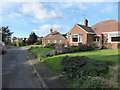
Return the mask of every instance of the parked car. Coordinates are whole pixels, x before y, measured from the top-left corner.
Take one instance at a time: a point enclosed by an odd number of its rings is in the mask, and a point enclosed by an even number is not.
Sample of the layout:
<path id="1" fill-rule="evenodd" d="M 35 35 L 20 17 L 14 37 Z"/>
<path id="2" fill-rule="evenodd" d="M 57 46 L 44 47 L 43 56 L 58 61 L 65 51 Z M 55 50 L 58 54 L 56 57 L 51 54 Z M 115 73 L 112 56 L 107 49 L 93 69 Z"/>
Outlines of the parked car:
<path id="1" fill-rule="evenodd" d="M 5 54 L 6 52 L 6 47 L 4 43 L 0 43 L 0 53 Z"/>

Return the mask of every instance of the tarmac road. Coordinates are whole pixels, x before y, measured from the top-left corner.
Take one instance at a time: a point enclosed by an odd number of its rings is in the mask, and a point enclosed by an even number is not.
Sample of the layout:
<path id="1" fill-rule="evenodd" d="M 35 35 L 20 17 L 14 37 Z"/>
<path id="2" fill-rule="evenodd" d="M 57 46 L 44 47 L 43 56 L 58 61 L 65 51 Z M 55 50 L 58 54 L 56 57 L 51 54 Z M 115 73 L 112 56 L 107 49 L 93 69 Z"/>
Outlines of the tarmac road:
<path id="1" fill-rule="evenodd" d="M 2 88 L 41 88 L 41 85 L 37 77 L 38 76 L 36 76 L 31 72 L 33 72 L 32 68 L 27 59 L 26 55 L 26 51 L 20 48 L 16 47 L 13 48 L 6 51 L 8 52 L 6 54 L 2 56 Z"/>

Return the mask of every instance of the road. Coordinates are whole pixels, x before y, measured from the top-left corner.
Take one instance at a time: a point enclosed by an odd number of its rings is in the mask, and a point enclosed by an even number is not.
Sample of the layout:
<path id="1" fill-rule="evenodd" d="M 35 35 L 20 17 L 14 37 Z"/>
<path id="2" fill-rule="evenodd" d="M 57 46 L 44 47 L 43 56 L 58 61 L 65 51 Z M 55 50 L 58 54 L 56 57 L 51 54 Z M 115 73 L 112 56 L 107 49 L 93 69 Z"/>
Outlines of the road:
<path id="1" fill-rule="evenodd" d="M 2 58 L 2 88 L 41 88 L 40 82 L 39 81 L 36 75 L 33 74 L 33 71 L 31 66 L 28 61 L 26 56 L 27 52 L 24 50 L 20 48 L 16 47 L 13 48 L 8 50 L 7 53 L 8 54 L 3 55 Z"/>

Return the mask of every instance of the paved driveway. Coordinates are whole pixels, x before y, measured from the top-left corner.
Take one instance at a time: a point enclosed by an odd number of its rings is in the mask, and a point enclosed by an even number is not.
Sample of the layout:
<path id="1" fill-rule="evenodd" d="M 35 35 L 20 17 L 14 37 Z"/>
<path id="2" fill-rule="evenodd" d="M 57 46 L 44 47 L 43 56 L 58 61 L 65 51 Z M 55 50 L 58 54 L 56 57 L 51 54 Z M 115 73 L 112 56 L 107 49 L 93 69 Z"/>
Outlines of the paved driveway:
<path id="1" fill-rule="evenodd" d="M 32 72 L 33 72 L 32 69 L 32 68 L 27 59 L 25 50 L 24 50 L 20 48 L 14 47 L 16 48 L 9 49 L 7 52 L 7 54 L 3 55 L 2 60 L 2 87 L 5 88 L 41 88 L 41 86 L 38 79 L 37 78 Z"/>

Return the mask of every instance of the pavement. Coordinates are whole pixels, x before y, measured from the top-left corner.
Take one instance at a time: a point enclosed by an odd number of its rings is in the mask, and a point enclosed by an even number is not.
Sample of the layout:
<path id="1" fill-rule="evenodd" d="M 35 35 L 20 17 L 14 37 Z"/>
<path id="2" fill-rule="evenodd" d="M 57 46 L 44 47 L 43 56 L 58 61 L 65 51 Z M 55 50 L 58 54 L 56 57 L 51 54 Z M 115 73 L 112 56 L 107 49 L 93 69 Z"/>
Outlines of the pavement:
<path id="1" fill-rule="evenodd" d="M 65 84 L 65 82 L 61 80 L 62 75 L 60 73 L 56 73 L 54 72 L 49 68 L 42 62 L 39 62 L 36 57 L 30 54 L 28 54 L 30 62 L 32 62 L 32 63 L 35 68 L 37 72 L 40 76 L 41 77 L 43 82 L 47 87 L 48 88 L 67 88 L 68 86 L 66 82 Z"/>
<path id="2" fill-rule="evenodd" d="M 44 88 L 67 88 L 67 84 L 61 80 L 61 75 L 59 74 L 54 73 L 53 71 L 44 65 L 44 63 L 38 62 L 37 58 L 36 57 L 32 55 L 27 52 L 27 49 L 25 49 L 17 47 L 13 47 L 10 49 L 8 49 L 6 54 L 4 55 L 2 55 L 2 59 L 0 59 L 0 60 L 2 63 L 2 81 L 1 79 L 2 83 L 2 88 L 43 88 L 43 85 L 45 86 Z M 0 74 L 1 76 L 1 71 Z M 0 56 L 1 58 L 1 54 Z"/>
<path id="3" fill-rule="evenodd" d="M 2 88 L 41 88 L 41 85 L 36 75 L 33 74 L 33 70 L 28 60 L 27 59 L 26 55 L 26 51 L 20 48 L 16 47 L 13 48 L 9 49 L 8 49 L 6 54 L 2 55 Z"/>

